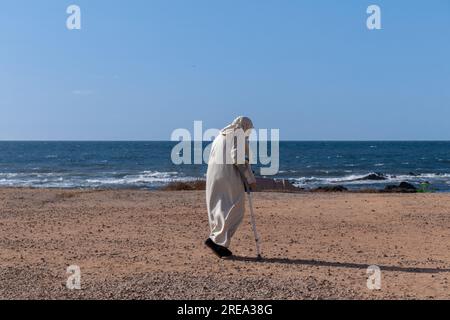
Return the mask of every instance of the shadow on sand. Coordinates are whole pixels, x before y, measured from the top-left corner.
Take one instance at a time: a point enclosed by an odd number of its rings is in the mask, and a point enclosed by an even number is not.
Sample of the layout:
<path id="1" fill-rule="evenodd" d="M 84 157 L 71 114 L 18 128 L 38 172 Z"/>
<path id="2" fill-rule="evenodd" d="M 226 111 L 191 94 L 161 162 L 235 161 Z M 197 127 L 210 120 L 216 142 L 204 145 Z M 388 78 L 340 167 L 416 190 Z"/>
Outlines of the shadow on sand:
<path id="1" fill-rule="evenodd" d="M 316 266 L 330 267 L 341 268 L 366 269 L 370 266 L 366 264 L 351 263 L 339 262 L 332 262 L 316 260 L 293 259 L 283 258 L 266 258 L 258 259 L 255 257 L 250 257 L 232 256 L 226 260 L 235 261 L 263 263 L 284 264 L 293 265 Z M 409 267 L 391 266 L 377 265 L 383 271 L 403 272 L 410 273 L 443 273 L 450 272 L 450 269 L 428 268 Z"/>

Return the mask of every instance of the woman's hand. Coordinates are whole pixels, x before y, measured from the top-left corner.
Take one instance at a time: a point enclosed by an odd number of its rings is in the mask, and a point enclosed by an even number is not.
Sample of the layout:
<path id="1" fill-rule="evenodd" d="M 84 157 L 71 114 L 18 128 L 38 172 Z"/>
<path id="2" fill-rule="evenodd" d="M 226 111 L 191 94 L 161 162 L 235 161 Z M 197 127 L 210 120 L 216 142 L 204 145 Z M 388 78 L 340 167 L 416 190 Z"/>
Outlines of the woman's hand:
<path id="1" fill-rule="evenodd" d="M 257 187 L 256 183 L 252 183 L 249 185 L 250 191 L 254 192 L 252 191 L 256 191 L 256 187 Z"/>

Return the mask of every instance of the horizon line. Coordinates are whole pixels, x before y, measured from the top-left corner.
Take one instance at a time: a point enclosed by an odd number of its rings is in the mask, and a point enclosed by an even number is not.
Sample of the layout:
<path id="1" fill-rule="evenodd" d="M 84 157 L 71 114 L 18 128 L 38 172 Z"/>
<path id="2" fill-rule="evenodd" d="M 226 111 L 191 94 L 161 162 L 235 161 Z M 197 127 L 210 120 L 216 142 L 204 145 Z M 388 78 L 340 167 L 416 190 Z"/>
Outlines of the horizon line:
<path id="1" fill-rule="evenodd" d="M 184 140 L 170 140 L 148 139 L 93 139 L 91 140 L 87 139 L 64 139 L 60 140 L 56 139 L 28 139 L 16 139 L 4 140 L 0 139 L 0 142 L 175 142 L 173 143 L 180 142 Z M 279 142 L 450 142 L 450 139 L 388 139 L 384 140 L 378 139 L 313 139 L 298 140 L 294 139 L 285 139 L 283 140 L 279 140 Z M 211 142 L 214 140 L 191 140 L 191 142 Z M 263 140 L 266 141 L 272 141 L 270 140 Z"/>

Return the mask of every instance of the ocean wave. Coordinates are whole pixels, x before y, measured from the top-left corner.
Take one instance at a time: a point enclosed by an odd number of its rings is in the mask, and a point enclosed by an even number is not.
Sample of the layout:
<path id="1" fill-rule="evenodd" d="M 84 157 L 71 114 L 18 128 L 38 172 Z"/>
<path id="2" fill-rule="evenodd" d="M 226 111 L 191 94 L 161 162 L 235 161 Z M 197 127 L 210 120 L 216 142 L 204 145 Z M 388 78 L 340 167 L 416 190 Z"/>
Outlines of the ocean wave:
<path id="1" fill-rule="evenodd" d="M 114 171 L 106 172 L 26 172 L 0 172 L 0 187 L 25 187 L 48 188 L 153 188 L 165 185 L 171 182 L 185 182 L 204 178 L 204 175 L 187 175 L 183 173 L 175 171 L 166 171 L 146 170 L 133 173 L 129 172 Z M 424 182 L 437 183 L 444 185 L 450 185 L 450 173 L 430 173 L 386 174 L 370 172 L 366 173 L 356 173 L 349 170 L 345 170 L 343 176 L 334 170 L 322 170 L 316 171 L 318 176 L 313 175 L 309 176 L 298 177 L 299 172 L 294 170 L 286 170 L 280 175 L 288 175 L 287 179 L 291 180 L 296 186 L 303 187 L 313 187 L 326 185 L 365 186 L 378 186 L 405 181 L 419 184 Z M 287 173 L 292 173 L 292 177 Z"/>
<path id="2" fill-rule="evenodd" d="M 339 184 L 350 185 L 365 185 L 395 183 L 404 181 L 408 181 L 420 183 L 425 182 L 432 182 L 437 180 L 441 181 L 445 181 L 446 184 L 450 184 L 450 173 L 433 173 L 411 174 L 401 174 L 397 175 L 391 174 L 367 173 L 365 174 L 352 174 L 339 177 L 317 177 L 313 176 L 307 177 L 299 177 L 291 179 L 295 185 L 301 187 L 305 187 L 309 185 L 315 186 L 320 185 L 335 185 Z"/>
<path id="3" fill-rule="evenodd" d="M 143 171 L 135 174 L 122 174 L 115 172 L 96 173 L 92 175 L 70 173 L 0 173 L 0 187 L 27 187 L 50 188 L 136 188 L 157 187 L 171 182 L 180 181 L 191 181 L 199 178 L 184 176 L 176 172 Z"/>
<path id="4" fill-rule="evenodd" d="M 129 175 L 124 176 L 120 178 L 107 177 L 94 179 L 88 179 L 86 180 L 88 184 L 98 186 L 117 185 L 130 186 L 137 185 L 156 184 L 160 184 L 167 183 L 175 181 L 184 181 L 193 180 L 193 177 L 180 177 L 177 172 L 167 172 L 149 171 L 145 171 L 139 174 Z"/>

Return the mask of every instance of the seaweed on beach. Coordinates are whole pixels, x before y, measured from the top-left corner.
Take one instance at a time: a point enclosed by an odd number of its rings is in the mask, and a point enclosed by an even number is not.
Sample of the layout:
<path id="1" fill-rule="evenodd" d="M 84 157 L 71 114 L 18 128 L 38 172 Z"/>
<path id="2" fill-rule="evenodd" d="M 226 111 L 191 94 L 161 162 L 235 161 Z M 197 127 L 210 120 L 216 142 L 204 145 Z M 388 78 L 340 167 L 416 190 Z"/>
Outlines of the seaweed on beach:
<path id="1" fill-rule="evenodd" d="M 206 188 L 206 181 L 202 180 L 194 180 L 192 181 L 182 182 L 178 181 L 172 182 L 162 188 L 161 189 L 161 190 L 166 191 L 192 191 L 205 190 Z"/>

